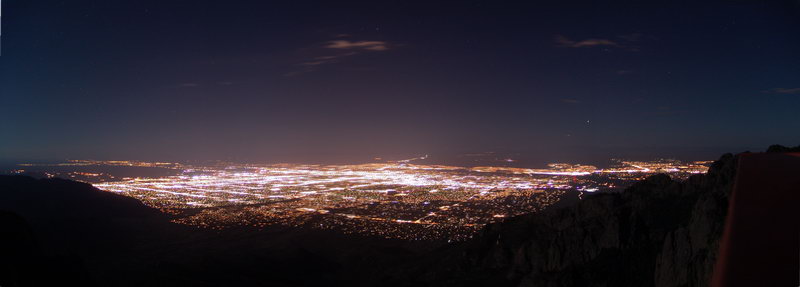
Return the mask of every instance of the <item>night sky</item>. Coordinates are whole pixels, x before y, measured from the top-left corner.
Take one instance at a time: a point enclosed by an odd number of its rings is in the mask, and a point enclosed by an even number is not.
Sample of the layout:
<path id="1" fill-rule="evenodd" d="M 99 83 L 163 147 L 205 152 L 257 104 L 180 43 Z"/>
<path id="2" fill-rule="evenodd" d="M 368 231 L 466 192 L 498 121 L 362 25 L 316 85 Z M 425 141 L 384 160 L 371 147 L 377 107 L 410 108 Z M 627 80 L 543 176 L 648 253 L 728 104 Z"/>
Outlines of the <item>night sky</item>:
<path id="1" fill-rule="evenodd" d="M 8 1 L 2 2 L 2 54 L 0 62 L 0 159 L 60 159 L 75 158 L 168 160 L 221 159 L 317 162 L 410 154 L 435 154 L 495 151 L 568 158 L 638 155 L 710 156 L 749 149 L 762 150 L 771 144 L 800 145 L 800 1 L 727 1 L 723 2 L 671 1 L 667 4 L 644 4 L 562 1 L 369 1 L 361 2 L 327 1 Z"/>

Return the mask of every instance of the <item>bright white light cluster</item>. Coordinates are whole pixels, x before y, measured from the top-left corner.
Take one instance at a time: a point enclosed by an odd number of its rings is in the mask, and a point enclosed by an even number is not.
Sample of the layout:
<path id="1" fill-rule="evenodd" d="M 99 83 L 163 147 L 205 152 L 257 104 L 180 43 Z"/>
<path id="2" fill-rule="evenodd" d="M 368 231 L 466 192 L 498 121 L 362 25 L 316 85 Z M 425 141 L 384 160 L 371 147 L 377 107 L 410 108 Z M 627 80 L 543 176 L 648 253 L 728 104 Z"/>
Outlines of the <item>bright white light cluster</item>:
<path id="1" fill-rule="evenodd" d="M 265 203 L 275 199 L 298 199 L 321 194 L 348 191 L 403 194 L 420 188 L 438 191 L 463 190 L 478 194 L 492 190 L 507 189 L 528 189 L 552 187 L 552 182 L 539 180 L 512 175 L 487 174 L 462 168 L 435 166 L 422 166 L 402 164 L 370 164 L 350 166 L 323 166 L 307 165 L 251 168 L 233 167 L 226 169 L 186 170 L 183 175 L 159 178 L 141 179 L 133 179 L 125 181 L 99 183 L 94 186 L 107 191 L 121 193 L 142 199 L 151 206 L 175 208 L 204 206 L 208 207 L 217 206 Z"/>

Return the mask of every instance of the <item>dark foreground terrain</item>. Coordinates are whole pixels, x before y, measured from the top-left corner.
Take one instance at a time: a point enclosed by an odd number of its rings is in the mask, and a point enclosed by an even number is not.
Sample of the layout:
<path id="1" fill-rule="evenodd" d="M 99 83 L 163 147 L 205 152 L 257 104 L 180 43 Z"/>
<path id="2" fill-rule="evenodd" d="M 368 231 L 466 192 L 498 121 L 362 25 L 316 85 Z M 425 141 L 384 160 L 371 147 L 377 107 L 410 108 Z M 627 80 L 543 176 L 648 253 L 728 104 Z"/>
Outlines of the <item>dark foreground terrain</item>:
<path id="1" fill-rule="evenodd" d="M 279 227 L 263 230 L 248 228 L 233 228 L 222 231 L 208 230 L 171 223 L 169 216 L 141 204 L 138 200 L 98 190 L 88 184 L 60 179 L 37 179 L 21 176 L 0 176 L 0 221 L 3 227 L 0 239 L 0 252 L 3 256 L 0 271 L 0 286 L 289 286 L 321 285 L 330 283 L 358 285 L 373 281 L 379 274 L 376 269 L 410 260 L 418 252 L 431 250 L 435 243 L 423 242 L 410 242 L 351 236 L 329 231 Z"/>
<path id="2" fill-rule="evenodd" d="M 474 285 L 497 286 L 707 286 L 716 258 L 738 157 L 726 154 L 713 164 L 707 174 L 694 176 L 683 182 L 672 181 L 666 174 L 653 176 L 619 193 L 598 194 L 566 207 L 552 208 L 541 213 L 521 216 L 488 226 L 470 241 L 456 244 L 400 241 L 339 234 L 335 232 L 277 227 L 261 230 L 243 228 L 218 231 L 200 229 L 169 223 L 169 216 L 142 205 L 138 200 L 100 191 L 88 184 L 58 179 L 36 179 L 19 176 L 0 176 L 0 255 L 0 286 L 320 286 L 455 286 Z"/>

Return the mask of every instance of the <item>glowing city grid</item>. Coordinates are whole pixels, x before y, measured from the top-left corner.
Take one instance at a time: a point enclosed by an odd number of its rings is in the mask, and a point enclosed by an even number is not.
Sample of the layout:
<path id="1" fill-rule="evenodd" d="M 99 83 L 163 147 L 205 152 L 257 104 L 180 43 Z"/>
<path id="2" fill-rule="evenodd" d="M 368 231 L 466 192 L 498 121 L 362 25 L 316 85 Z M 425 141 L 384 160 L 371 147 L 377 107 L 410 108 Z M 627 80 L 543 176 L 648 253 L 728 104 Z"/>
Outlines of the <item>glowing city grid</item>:
<path id="1" fill-rule="evenodd" d="M 662 160 L 646 162 L 617 161 L 613 168 L 601 169 L 589 165 L 554 163 L 543 169 L 500 167 L 465 167 L 412 164 L 411 160 L 355 165 L 311 165 L 291 164 L 263 165 L 220 163 L 199 166 L 173 163 L 156 163 L 129 161 L 72 161 L 63 165 L 113 165 L 169 168 L 179 170 L 178 175 L 149 178 L 126 178 L 93 184 L 99 189 L 137 198 L 147 205 L 176 216 L 173 222 L 206 228 L 223 229 L 238 226 L 262 228 L 277 225 L 331 229 L 343 232 L 413 240 L 463 240 L 485 225 L 503 218 L 539 211 L 557 202 L 570 190 L 581 194 L 615 189 L 655 173 L 668 173 L 676 179 L 707 171 L 707 161 L 686 163 L 674 160 Z M 97 177 L 103 174 L 83 172 L 70 176 Z"/>

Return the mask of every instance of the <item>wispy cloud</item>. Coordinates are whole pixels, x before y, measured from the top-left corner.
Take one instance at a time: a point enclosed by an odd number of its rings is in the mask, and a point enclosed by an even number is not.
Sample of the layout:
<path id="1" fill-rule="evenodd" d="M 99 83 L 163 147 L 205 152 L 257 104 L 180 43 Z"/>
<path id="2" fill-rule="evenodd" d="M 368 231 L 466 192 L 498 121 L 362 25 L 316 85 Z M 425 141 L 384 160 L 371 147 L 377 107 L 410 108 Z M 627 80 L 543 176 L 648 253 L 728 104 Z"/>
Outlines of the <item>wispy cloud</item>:
<path id="1" fill-rule="evenodd" d="M 782 94 L 800 94 L 800 88 L 774 88 L 769 90 L 763 91 L 767 93 Z"/>
<path id="2" fill-rule="evenodd" d="M 557 35 L 555 38 L 556 45 L 559 47 L 580 48 L 583 47 L 606 46 L 621 46 L 616 42 L 608 39 L 596 38 L 592 38 L 578 41 L 572 40 L 562 35 Z"/>
<path id="3" fill-rule="evenodd" d="M 360 49 L 374 51 L 384 51 L 389 49 L 387 42 L 381 41 L 359 41 L 337 40 L 329 41 L 325 47 L 335 49 L 353 49 L 358 50 Z"/>
<path id="4" fill-rule="evenodd" d="M 579 40 L 574 40 L 562 35 L 555 35 L 555 43 L 556 47 L 569 48 L 582 48 L 601 47 L 605 49 L 613 48 L 631 51 L 639 51 L 638 41 L 639 43 L 644 36 L 638 33 L 628 34 L 620 35 L 613 39 L 609 38 L 591 38 Z"/>
<path id="5" fill-rule="evenodd" d="M 319 55 L 305 59 L 296 65 L 302 67 L 285 74 L 287 76 L 292 76 L 315 71 L 321 66 L 326 65 L 340 63 L 351 57 L 364 53 L 384 52 L 390 49 L 391 45 L 387 42 L 383 41 L 365 40 L 358 41 L 342 40 L 333 40 L 322 43 L 322 45 L 317 45 L 309 49 L 314 54 Z M 336 38 L 351 37 L 351 35 L 345 34 L 338 34 Z"/>

